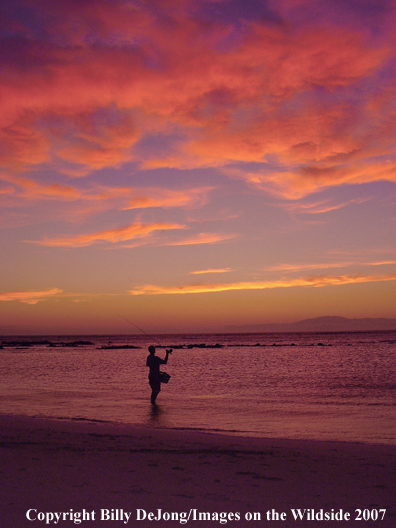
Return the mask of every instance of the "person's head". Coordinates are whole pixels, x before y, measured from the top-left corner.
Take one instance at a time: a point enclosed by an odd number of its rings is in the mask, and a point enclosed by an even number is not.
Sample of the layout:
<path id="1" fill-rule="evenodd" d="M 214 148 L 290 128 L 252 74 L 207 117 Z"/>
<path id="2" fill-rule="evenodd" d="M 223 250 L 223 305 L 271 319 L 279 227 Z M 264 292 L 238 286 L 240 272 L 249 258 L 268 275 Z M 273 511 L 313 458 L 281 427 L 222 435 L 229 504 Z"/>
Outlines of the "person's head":
<path id="1" fill-rule="evenodd" d="M 148 348 L 148 349 L 150 353 L 150 354 L 154 355 L 155 353 L 155 347 L 152 345 L 151 344 Z"/>

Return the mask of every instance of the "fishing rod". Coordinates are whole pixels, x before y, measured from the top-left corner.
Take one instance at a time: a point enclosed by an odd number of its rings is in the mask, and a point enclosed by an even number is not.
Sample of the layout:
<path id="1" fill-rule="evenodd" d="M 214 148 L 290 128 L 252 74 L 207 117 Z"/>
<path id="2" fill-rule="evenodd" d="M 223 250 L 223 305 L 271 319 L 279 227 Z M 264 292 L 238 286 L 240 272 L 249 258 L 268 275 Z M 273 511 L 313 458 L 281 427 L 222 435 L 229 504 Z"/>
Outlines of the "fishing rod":
<path id="1" fill-rule="evenodd" d="M 151 335 L 146 332 L 141 328 L 131 321 L 123 316 L 119 315 L 121 314 L 116 314 L 120 317 L 132 325 L 144 334 L 148 336 L 149 337 L 162 348 L 165 348 L 160 342 Z M 132 279 L 128 276 L 129 279 L 132 284 Z"/>
<path id="2" fill-rule="evenodd" d="M 146 332 L 141 328 L 131 321 L 123 316 L 119 314 L 117 314 L 120 318 L 124 319 L 124 320 L 132 325 L 144 334 L 151 338 L 154 341 L 162 348 L 163 348 L 163 345 L 151 335 Z"/>

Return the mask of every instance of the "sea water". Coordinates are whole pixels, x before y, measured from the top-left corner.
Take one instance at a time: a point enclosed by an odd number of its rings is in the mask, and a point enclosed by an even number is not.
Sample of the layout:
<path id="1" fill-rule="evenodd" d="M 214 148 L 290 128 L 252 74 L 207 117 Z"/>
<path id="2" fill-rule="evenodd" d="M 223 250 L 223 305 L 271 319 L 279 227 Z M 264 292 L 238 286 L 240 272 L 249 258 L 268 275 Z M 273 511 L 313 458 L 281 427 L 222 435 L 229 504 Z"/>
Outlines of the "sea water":
<path id="1" fill-rule="evenodd" d="M 0 351 L 0 413 L 80 420 L 96 420 L 163 428 L 193 429 L 250 436 L 349 441 L 396 444 L 396 332 L 358 332 L 352 333 L 219 334 L 142 336 L 26 337 L 2 337 L 3 347 Z M 148 345 L 157 342 L 164 348 L 157 347 L 157 355 L 164 357 L 166 347 L 175 347 L 167 365 L 161 368 L 171 375 L 170 383 L 163 386 L 155 407 L 151 406 L 146 363 Z M 115 348 L 126 345 L 140 348 Z"/>

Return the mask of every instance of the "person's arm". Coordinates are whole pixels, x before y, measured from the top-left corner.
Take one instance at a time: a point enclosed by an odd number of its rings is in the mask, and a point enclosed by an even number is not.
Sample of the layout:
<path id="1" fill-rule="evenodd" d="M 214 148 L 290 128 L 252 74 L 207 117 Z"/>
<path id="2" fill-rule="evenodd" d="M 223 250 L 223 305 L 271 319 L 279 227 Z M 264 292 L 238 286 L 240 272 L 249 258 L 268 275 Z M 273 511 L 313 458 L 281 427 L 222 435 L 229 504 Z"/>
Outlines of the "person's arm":
<path id="1" fill-rule="evenodd" d="M 170 350 L 166 350 L 166 355 L 164 360 L 162 360 L 163 362 L 163 364 L 167 364 L 169 355 L 172 353 L 172 349 L 168 349 Z"/>

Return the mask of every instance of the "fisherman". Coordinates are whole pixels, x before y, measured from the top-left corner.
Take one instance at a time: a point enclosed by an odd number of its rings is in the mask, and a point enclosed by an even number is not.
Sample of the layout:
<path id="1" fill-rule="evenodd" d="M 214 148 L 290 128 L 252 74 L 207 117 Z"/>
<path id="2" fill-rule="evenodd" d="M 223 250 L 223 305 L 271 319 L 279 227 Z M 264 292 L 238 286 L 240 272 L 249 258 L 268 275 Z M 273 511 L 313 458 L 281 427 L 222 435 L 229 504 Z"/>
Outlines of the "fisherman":
<path id="1" fill-rule="evenodd" d="M 151 402 L 154 406 L 156 403 L 156 399 L 161 389 L 160 370 L 160 364 L 167 364 L 169 355 L 172 353 L 172 349 L 166 350 L 166 354 L 165 359 L 155 356 L 155 348 L 152 344 L 148 349 L 150 353 L 148 357 L 147 356 L 146 366 L 149 367 L 149 384 L 152 390 L 151 398 Z"/>

